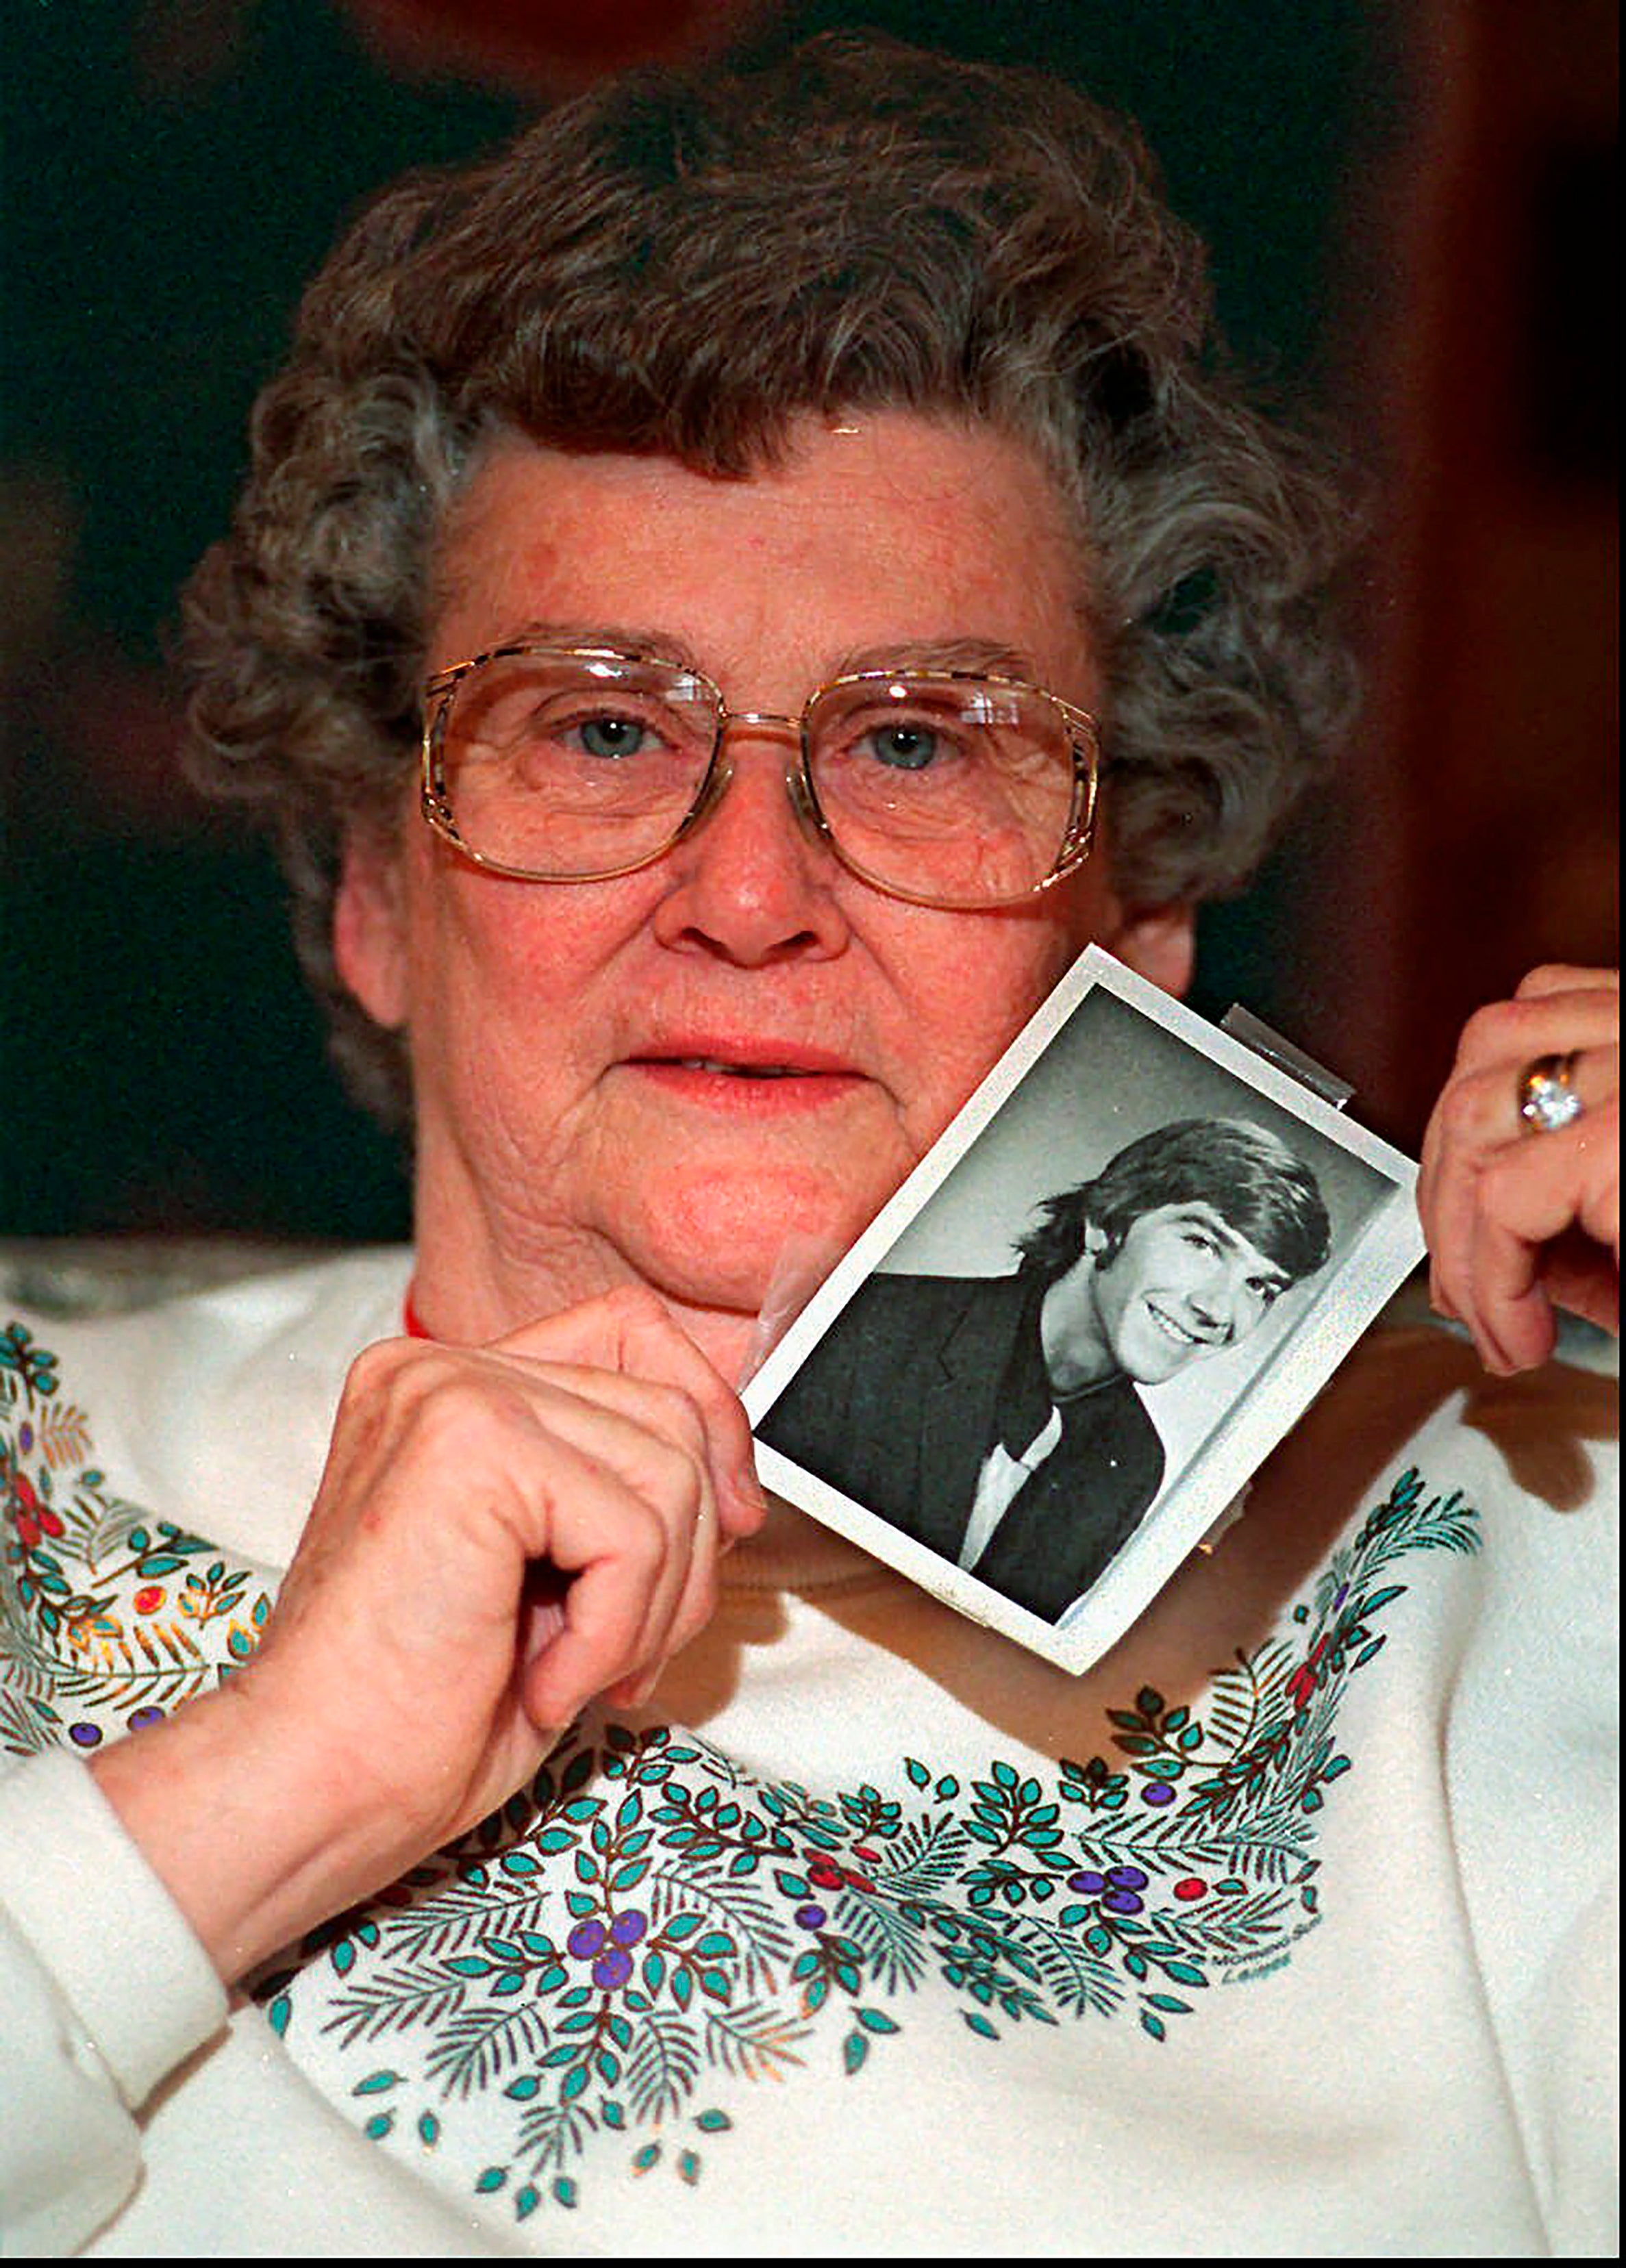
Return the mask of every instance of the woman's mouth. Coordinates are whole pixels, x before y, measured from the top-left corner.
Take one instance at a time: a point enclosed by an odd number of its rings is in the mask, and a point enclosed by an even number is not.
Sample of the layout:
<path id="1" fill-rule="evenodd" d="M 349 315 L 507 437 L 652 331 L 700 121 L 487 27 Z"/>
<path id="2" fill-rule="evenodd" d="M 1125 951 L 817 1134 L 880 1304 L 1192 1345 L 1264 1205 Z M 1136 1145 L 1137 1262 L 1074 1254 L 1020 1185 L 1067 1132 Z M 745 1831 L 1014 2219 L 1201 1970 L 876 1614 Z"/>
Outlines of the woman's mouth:
<path id="1" fill-rule="evenodd" d="M 862 1083 L 859 1073 L 837 1060 L 766 1050 L 676 1050 L 626 1057 L 622 1066 L 674 1101 L 695 1104 L 715 1109 L 753 1112 L 758 1115 L 824 1108 L 847 1096 Z"/>
<path id="2" fill-rule="evenodd" d="M 746 1079 L 781 1079 L 809 1075 L 796 1066 L 782 1064 L 752 1064 L 727 1062 L 707 1057 L 694 1057 L 667 1059 L 677 1069 L 708 1072 L 726 1077 Z"/>

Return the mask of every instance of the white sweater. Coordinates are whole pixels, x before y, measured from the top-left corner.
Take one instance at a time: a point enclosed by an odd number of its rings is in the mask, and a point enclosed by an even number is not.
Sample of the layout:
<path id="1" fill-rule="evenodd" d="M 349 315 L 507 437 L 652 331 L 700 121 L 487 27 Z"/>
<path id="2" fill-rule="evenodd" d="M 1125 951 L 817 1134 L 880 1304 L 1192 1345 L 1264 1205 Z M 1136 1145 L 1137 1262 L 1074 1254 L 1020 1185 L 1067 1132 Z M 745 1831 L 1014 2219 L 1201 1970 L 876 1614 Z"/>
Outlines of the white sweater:
<path id="1" fill-rule="evenodd" d="M 0 1615 L 0 2217 L 10 2251 L 138 2255 L 1433 2255 L 1613 2254 L 1613 1385 L 1584 1369 L 1497 1384 L 1443 1331 L 1373 1333 L 1259 1477 L 1245 1518 L 1211 1557 L 1195 1557 L 1109 1658 L 1076 1680 L 969 1624 L 843 1542 L 787 1511 L 730 1560 L 721 1612 L 645 1709 L 586 1719 L 507 1813 L 229 1999 L 79 1759 L 145 1709 L 172 1707 L 253 1646 L 313 1495 L 344 1371 L 358 1347 L 399 1329 L 407 1256 L 371 1255 L 127 1316 L 0 1336 L 6 1518 Z"/>

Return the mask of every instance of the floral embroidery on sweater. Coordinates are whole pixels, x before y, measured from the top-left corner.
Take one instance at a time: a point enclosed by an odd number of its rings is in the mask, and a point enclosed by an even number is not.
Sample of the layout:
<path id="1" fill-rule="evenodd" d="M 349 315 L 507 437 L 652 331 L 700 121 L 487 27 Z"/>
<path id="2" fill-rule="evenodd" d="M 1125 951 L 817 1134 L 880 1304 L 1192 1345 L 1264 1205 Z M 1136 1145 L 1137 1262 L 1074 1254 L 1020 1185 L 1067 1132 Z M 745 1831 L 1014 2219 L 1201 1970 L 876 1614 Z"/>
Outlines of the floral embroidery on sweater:
<path id="1" fill-rule="evenodd" d="M 1193 2017 L 1211 1984 L 1278 1968 L 1319 1916 L 1315 1845 L 1327 1793 L 1351 1766 L 1335 1730 L 1349 1682 L 1386 1643 L 1377 1624 L 1408 1587 L 1386 1578 L 1405 1554 L 1479 1550 L 1477 1514 L 1408 1470 L 1337 1550 L 1276 1634 L 1212 1676 L 1198 1712 L 1148 1687 L 1105 1713 L 1103 1753 L 1049 1765 L 990 1757 L 972 1773 L 918 1756 L 898 1759 L 887 1783 L 827 1792 L 750 1778 L 699 1736 L 674 1726 L 585 1722 L 501 1812 L 270 1970 L 256 1990 L 292 2053 L 372 2138 L 423 2160 L 437 2178 L 522 2221 L 546 2202 L 571 2207 L 589 2165 L 700 2178 L 703 2145 L 746 2114 L 753 2086 L 822 2063 L 853 2080 L 907 2022 L 912 1999 L 934 1982 L 986 2043 L 1016 2025 L 1130 2020 L 1159 2043 Z M 61 1398 L 56 1360 L 16 1325 L 0 1335 L 0 1742 L 20 1753 L 136 1728 L 225 1675 L 257 1645 L 270 1608 L 255 1571 L 116 1496 L 92 1458 L 89 1421 Z"/>
<path id="2" fill-rule="evenodd" d="M 665 2162 L 688 2184 L 700 2178 L 703 2141 L 734 2126 L 755 2082 L 785 2079 L 819 2058 L 855 2077 L 907 2021 L 909 2001 L 935 1973 L 974 2035 L 996 2042 L 1006 2026 L 1130 2018 L 1162 2043 L 1217 1979 L 1263 1974 L 1319 1919 L 1315 1842 L 1326 1793 L 1350 1767 L 1334 1726 L 1348 1683 L 1386 1644 L 1374 1622 L 1407 1587 L 1379 1578 L 1405 1552 L 1478 1550 L 1476 1514 L 1455 1495 L 1432 1498 L 1410 1471 L 1333 1557 L 1285 1630 L 1213 1677 L 1200 1716 L 1148 1687 L 1107 1714 L 1112 1754 L 1038 1771 L 995 1757 L 973 1777 L 905 1757 L 892 1783 L 826 1793 L 750 1778 L 697 1734 L 668 1726 L 582 1727 L 500 1815 L 302 1948 L 309 1965 L 262 1980 L 270 2017 L 331 2090 L 339 2076 L 366 2133 L 396 2149 L 459 2157 L 462 2181 L 522 2220 L 545 2202 L 575 2205 L 583 2169 L 618 2150 L 634 2175 Z M 454 2131 L 459 2105 L 482 2098 L 478 2147 Z"/>
<path id="3" fill-rule="evenodd" d="M 90 1419 L 62 1395 L 57 1356 L 39 1345 L 27 1328 L 15 1321 L 0 1332 L 0 1495 L 4 1543 L 0 1551 L 0 1749 L 25 1756 L 64 1742 L 87 1753 L 107 1738 L 157 1722 L 176 1705 L 216 1685 L 254 1651 L 270 1613 L 270 1591 L 264 1571 L 221 1554 L 214 1544 L 120 1498 L 94 1462 Z"/>

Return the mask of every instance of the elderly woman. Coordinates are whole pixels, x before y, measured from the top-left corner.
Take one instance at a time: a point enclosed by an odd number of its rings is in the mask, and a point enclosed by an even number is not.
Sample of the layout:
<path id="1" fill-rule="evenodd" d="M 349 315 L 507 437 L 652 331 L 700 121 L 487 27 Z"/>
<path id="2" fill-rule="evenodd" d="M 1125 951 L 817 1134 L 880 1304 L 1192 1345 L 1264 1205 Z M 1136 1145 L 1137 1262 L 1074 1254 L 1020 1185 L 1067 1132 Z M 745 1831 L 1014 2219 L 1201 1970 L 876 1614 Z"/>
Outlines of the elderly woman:
<path id="1" fill-rule="evenodd" d="M 308 295 L 291 365 L 262 397 L 240 517 L 189 597 L 203 764 L 281 828 L 303 948 L 358 1090 L 413 1127 L 415 1243 L 126 1318 L 9 1335 L 6 1778 L 0 1786 L 7 2231 L 19 2250 L 351 2253 L 1585 2251 L 1601 2242 L 1600 1917 L 1608 1778 L 1593 1742 L 1604 1382 L 1570 1370 L 1489 1386 L 1460 1334 L 1376 1336 L 1271 1462 L 1223 1550 L 1191 1562 L 1108 1660 L 1075 1680 L 982 1631 L 761 1493 L 735 1388 L 817 1263 L 861 1229 L 1087 940 L 1179 990 L 1198 898 L 1242 879 L 1348 709 L 1322 605 L 1339 514 L 1304 460 L 1205 371 L 1201 262 L 1122 128 L 1038 78 L 837 40 L 758 77 L 632 79 L 564 107 L 483 171 L 406 183 L 363 216 Z M 1608 1294 L 1617 996 L 1610 980 L 1550 970 L 1472 1032 L 1428 1160 L 1440 1292 L 1503 1372 L 1548 1352 L 1549 1263 L 1565 1297 Z M 1530 1089 L 1571 1124 L 1520 1129 L 1519 1071 L 1552 1057 Z"/>

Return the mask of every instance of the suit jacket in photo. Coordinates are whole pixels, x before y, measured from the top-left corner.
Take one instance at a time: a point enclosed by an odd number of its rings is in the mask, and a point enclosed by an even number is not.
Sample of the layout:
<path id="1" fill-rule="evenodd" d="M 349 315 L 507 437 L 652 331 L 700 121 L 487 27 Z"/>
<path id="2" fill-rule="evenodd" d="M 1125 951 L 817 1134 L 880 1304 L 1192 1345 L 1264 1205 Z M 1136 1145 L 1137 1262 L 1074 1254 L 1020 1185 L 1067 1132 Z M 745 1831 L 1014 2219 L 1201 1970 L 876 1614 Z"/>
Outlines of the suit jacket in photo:
<path id="1" fill-rule="evenodd" d="M 865 1283 L 758 1428 L 759 1439 L 957 1565 L 986 1457 L 999 1440 L 1017 1455 L 1030 1446 L 1051 1404 L 1047 1391 L 1036 1406 L 1031 1386 L 1044 1282 L 1031 1275 L 972 1278 L 876 1274 Z M 1164 1460 L 1161 1440 L 1132 1381 L 1123 1375 L 1061 1402 L 1064 1439 L 1009 1505 L 972 1574 L 1050 1622 L 1087 1590 L 1142 1518 L 1161 1485 Z M 1013 1387 L 1023 1407 L 1009 1410 Z"/>

